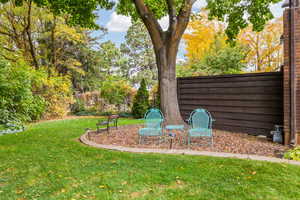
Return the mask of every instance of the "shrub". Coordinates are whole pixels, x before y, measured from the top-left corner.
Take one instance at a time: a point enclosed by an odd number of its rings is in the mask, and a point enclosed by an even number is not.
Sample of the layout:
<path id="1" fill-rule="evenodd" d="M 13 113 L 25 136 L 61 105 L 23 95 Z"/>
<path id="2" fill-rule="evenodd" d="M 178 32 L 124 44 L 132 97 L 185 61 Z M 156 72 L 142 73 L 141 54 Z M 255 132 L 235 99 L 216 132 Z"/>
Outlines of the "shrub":
<path id="1" fill-rule="evenodd" d="M 4 132 L 10 129 L 10 130 L 14 129 L 13 130 L 17 129 L 19 130 L 23 128 L 23 124 L 21 120 L 18 117 L 17 113 L 12 113 L 9 111 L 4 109 L 0 109 L 0 117 L 1 115 L 0 122 L 0 133 Z"/>
<path id="2" fill-rule="evenodd" d="M 127 80 L 123 80 L 121 77 L 113 76 L 109 76 L 111 77 L 107 77 L 105 81 L 103 81 L 100 89 L 101 93 L 101 98 L 102 98 L 107 102 L 110 104 L 118 105 L 123 104 L 130 104 L 133 96 L 134 91 Z"/>
<path id="3" fill-rule="evenodd" d="M 149 108 L 149 95 L 148 91 L 146 87 L 146 83 L 144 79 L 141 82 L 140 87 L 138 90 L 136 95 L 134 99 L 132 110 L 132 114 L 135 118 L 139 118 L 143 117 L 146 112 Z"/>
<path id="4" fill-rule="evenodd" d="M 284 158 L 293 160 L 300 161 L 300 146 L 299 146 L 295 148 L 290 150 L 284 154 Z"/>
<path id="5" fill-rule="evenodd" d="M 0 123 L 5 124 L 9 123 L 9 124 L 13 123 L 18 124 L 22 122 L 30 121 L 40 119 L 45 109 L 46 104 L 44 100 L 41 96 L 37 95 L 32 92 L 32 86 L 35 75 L 35 71 L 30 67 L 25 64 L 25 62 L 19 61 L 16 63 L 10 63 L 0 58 L 0 110 L 1 116 Z"/>
<path id="6" fill-rule="evenodd" d="M 80 111 L 74 114 L 77 116 L 99 116 L 100 114 L 98 112 L 94 111 L 89 111 L 83 110 L 85 111 Z"/>
<path id="7" fill-rule="evenodd" d="M 65 116 L 70 110 L 70 106 L 73 102 L 72 90 L 70 77 L 65 75 L 66 76 L 61 76 L 53 72 L 50 78 L 45 71 L 40 70 L 36 75 L 35 79 L 34 88 L 34 92 L 44 98 L 46 105 L 46 109 L 43 117 L 47 119 L 61 117 Z"/>
<path id="8" fill-rule="evenodd" d="M 99 115 L 102 116 L 108 116 L 114 114 L 114 112 L 110 111 L 103 111 L 105 112 L 100 112 Z"/>
<path id="9" fill-rule="evenodd" d="M 83 100 L 82 100 L 78 98 L 76 98 L 75 101 L 75 103 L 71 105 L 71 112 L 75 114 L 81 112 L 85 111 L 85 108 Z"/>
<path id="10" fill-rule="evenodd" d="M 132 113 L 125 112 L 122 112 L 118 113 L 119 116 L 124 118 L 128 118 L 132 117 Z"/>

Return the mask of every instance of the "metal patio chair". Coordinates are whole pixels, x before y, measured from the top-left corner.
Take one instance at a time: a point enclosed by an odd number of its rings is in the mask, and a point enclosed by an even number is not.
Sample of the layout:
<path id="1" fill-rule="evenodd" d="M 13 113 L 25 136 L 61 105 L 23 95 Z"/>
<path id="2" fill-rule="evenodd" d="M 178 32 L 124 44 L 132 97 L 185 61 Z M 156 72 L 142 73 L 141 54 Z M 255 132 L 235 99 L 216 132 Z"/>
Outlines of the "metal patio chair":
<path id="1" fill-rule="evenodd" d="M 210 145 L 213 146 L 213 139 L 212 122 L 215 121 L 207 110 L 203 109 L 196 109 L 191 113 L 188 122 L 189 120 L 189 125 L 191 125 L 191 129 L 188 130 L 188 144 L 190 147 L 191 141 L 191 139 L 194 137 L 206 137 L 210 138 Z"/>
<path id="2" fill-rule="evenodd" d="M 144 117 L 145 123 L 145 127 L 138 130 L 139 138 L 139 144 L 141 144 L 141 143 L 145 137 L 150 136 L 163 136 L 163 131 L 162 124 L 164 120 L 164 118 L 162 112 L 158 109 L 151 109 L 147 111 Z"/>

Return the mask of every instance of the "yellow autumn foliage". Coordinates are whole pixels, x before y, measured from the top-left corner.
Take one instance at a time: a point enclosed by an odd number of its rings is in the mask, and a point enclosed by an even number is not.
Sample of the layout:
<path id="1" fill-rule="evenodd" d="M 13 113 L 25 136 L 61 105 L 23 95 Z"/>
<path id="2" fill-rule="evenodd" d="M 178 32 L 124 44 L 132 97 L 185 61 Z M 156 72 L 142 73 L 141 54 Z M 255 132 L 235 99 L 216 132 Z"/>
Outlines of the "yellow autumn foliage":
<path id="1" fill-rule="evenodd" d="M 72 88 L 70 76 L 59 76 L 56 72 L 52 72 L 52 76 L 48 77 L 46 72 L 42 70 L 36 71 L 36 75 L 34 84 L 33 89 L 35 94 L 39 95 L 45 99 L 47 103 L 46 107 L 46 111 L 44 114 L 43 118 L 47 119 L 58 118 L 65 116 L 69 111 L 69 106 L 74 102 L 72 92 Z"/>
<path id="2" fill-rule="evenodd" d="M 283 46 L 280 42 L 280 38 L 283 33 L 283 21 L 282 17 L 268 23 L 265 27 L 263 31 L 259 32 L 252 31 L 252 27 L 248 27 L 241 32 L 238 37 L 238 42 L 248 47 L 248 54 L 246 58 L 248 65 L 255 69 L 254 70 L 259 72 L 264 71 L 268 72 L 272 71 L 276 71 L 280 69 L 280 67 L 283 63 Z"/>
<path id="3" fill-rule="evenodd" d="M 224 28 L 226 27 L 222 23 L 215 20 L 209 21 L 208 17 L 206 12 L 200 12 L 202 13 L 196 16 L 191 20 L 189 24 L 186 32 L 183 36 L 186 46 L 186 51 L 187 51 L 186 55 L 189 60 L 190 61 L 199 60 L 204 57 L 203 56 L 207 54 L 213 42 L 215 41 L 216 37 L 218 37 L 219 41 L 223 41 L 224 42 L 220 45 L 225 47 L 226 43 L 226 37 L 224 33 Z"/>
<path id="4" fill-rule="evenodd" d="M 251 71 L 262 72 L 278 71 L 283 63 L 283 46 L 280 42 L 280 38 L 283 32 L 282 17 L 269 22 L 261 32 L 257 32 L 253 31 L 251 26 L 246 28 L 238 35 L 237 42 L 239 46 L 245 47 L 247 55 L 244 61 Z M 208 20 L 207 12 L 201 12 L 201 14 L 197 14 L 190 22 L 186 32 L 183 36 L 186 47 L 186 55 L 189 63 L 194 63 L 204 58 L 204 56 L 211 53 L 210 49 L 217 38 L 222 43 L 217 45 L 221 48 L 226 46 L 225 24 L 216 20 Z"/>

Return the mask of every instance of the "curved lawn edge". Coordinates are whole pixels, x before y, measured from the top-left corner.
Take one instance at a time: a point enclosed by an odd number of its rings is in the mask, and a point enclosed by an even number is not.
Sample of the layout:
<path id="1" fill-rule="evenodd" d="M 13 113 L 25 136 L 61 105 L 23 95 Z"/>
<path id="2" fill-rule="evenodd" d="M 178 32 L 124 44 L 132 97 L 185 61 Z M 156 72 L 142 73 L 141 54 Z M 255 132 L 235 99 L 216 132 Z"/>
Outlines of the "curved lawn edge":
<path id="1" fill-rule="evenodd" d="M 300 166 L 300 162 L 298 161 L 284 159 L 262 156 L 247 154 L 241 154 L 227 153 L 217 152 L 203 151 L 199 151 L 184 149 L 185 150 L 179 149 L 160 149 L 142 148 L 126 147 L 122 146 L 112 145 L 99 144 L 92 141 L 88 139 L 88 135 L 89 131 L 87 131 L 79 138 L 82 143 L 89 146 L 102 149 L 113 150 L 122 152 L 141 153 L 150 153 L 167 154 L 188 155 L 209 156 L 215 157 L 230 158 L 245 159 L 250 160 L 263 161 L 275 163 L 284 163 L 289 164 L 296 165 Z"/>

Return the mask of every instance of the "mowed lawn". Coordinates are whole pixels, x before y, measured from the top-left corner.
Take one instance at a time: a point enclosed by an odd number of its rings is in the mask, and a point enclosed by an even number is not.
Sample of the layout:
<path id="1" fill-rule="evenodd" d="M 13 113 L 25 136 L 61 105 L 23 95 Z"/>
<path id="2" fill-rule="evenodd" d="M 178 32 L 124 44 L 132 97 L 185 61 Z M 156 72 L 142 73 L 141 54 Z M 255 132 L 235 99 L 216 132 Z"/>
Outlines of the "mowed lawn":
<path id="1" fill-rule="evenodd" d="M 300 199 L 300 167 L 284 164 L 279 164 L 233 159 L 196 156 L 177 155 L 141 154 L 125 153 L 92 148 L 78 142 L 79 136 L 83 134 L 86 127 L 95 128 L 96 119 L 69 119 L 71 120 L 50 121 L 32 125 L 23 133 L 12 135 L 5 135 L 0 137 L 0 200 L 26 199 L 30 200 L 37 199 L 53 200 L 90 199 L 97 199 L 101 200 L 110 199 L 209 199 L 276 199 L 280 200 L 287 199 Z M 121 124 L 131 124 L 140 122 L 136 120 L 121 120 Z"/>

